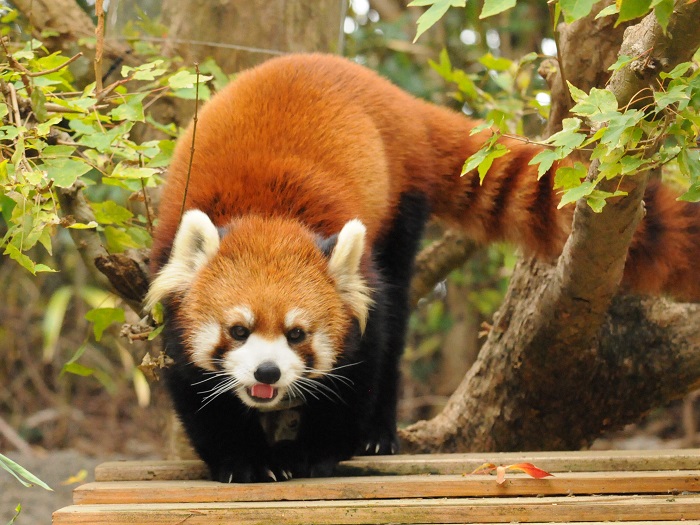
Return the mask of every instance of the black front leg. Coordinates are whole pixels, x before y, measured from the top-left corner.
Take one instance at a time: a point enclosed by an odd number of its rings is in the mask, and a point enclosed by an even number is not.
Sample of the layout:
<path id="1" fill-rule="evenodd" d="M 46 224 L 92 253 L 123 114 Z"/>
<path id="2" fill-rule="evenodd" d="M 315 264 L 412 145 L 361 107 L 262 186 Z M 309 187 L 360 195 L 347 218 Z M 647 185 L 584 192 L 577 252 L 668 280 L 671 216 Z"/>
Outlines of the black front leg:
<path id="1" fill-rule="evenodd" d="M 208 401 L 203 391 L 213 387 L 214 380 L 196 384 L 206 377 L 203 373 L 199 373 L 188 364 L 185 370 L 177 365 L 168 370 L 167 381 L 178 414 L 195 450 L 208 466 L 213 480 L 227 483 L 236 482 L 258 482 L 284 480 L 282 469 L 276 464 L 262 428 L 256 411 L 247 407 L 231 392 L 225 392 Z"/>

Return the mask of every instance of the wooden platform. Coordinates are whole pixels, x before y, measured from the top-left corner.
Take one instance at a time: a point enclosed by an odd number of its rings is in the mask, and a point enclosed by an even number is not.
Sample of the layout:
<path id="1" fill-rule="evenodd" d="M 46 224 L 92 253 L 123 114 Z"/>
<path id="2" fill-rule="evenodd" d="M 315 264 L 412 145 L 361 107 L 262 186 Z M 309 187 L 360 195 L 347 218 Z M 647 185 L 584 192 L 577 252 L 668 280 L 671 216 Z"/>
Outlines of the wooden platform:
<path id="1" fill-rule="evenodd" d="M 611 522 L 700 525 L 700 450 L 675 450 L 671 451 L 638 451 L 428 455 L 355 458 L 340 465 L 338 477 L 262 484 L 223 484 L 207 481 L 204 465 L 197 461 L 109 462 L 96 467 L 96 482 L 78 487 L 74 492 L 74 505 L 55 511 L 52 522 L 57 525 L 80 524 L 188 524 L 276 524 L 280 525 L 421 524 Z M 499 485 L 495 476 L 468 474 L 485 462 L 501 465 L 530 462 L 554 476 L 536 480 L 524 474 L 507 474 L 506 481 Z"/>

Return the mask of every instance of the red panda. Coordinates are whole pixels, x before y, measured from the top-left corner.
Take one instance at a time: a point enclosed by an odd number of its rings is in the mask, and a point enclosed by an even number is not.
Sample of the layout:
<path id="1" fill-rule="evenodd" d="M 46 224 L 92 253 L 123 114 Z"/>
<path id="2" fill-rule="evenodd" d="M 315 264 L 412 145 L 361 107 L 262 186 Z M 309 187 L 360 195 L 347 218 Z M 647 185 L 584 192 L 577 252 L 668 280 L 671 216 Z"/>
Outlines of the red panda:
<path id="1" fill-rule="evenodd" d="M 167 372 L 167 381 L 177 411 L 197 452 L 209 467 L 213 479 L 225 482 L 270 481 L 330 474 L 336 463 L 358 452 L 388 454 L 397 451 L 396 420 L 398 361 L 403 348 L 408 314 L 408 292 L 413 262 L 426 221 L 432 216 L 458 226 L 482 242 L 507 240 L 540 257 L 557 256 L 570 230 L 571 210 L 558 210 L 552 169 L 537 181 L 536 167 L 527 165 L 541 148 L 513 139 L 500 139 L 511 151 L 494 162 L 482 185 L 476 172 L 460 177 L 461 165 L 489 137 L 487 132 L 469 135 L 476 123 L 460 114 L 414 98 L 366 68 L 342 58 L 317 54 L 279 57 L 246 72 L 210 100 L 200 112 L 192 154 L 193 124 L 179 139 L 164 187 L 152 252 L 153 281 L 147 298 L 148 308 L 161 300 L 165 308 L 165 350 L 176 362 Z M 625 272 L 626 283 L 641 292 L 670 293 L 681 299 L 699 299 L 700 281 L 692 275 L 692 264 L 700 259 L 700 206 L 680 202 L 663 186 L 651 185 L 645 198 L 649 211 L 632 245 Z M 291 415 L 293 430 L 274 437 L 269 415 Z"/>

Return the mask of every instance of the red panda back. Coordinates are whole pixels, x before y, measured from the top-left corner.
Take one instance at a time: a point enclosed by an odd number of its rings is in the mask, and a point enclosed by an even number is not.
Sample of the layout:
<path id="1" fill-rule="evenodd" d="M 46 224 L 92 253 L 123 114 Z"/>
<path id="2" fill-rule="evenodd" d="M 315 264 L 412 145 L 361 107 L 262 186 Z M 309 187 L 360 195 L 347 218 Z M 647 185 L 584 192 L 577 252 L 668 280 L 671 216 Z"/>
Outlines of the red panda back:
<path id="1" fill-rule="evenodd" d="M 313 231 L 325 236 L 337 233 L 347 221 L 358 217 L 366 226 L 368 246 L 389 229 L 402 192 L 418 192 L 425 195 L 434 216 L 461 227 L 479 242 L 499 240 L 514 242 L 528 253 L 549 257 L 559 255 L 570 229 L 571 207 L 557 210 L 558 199 L 553 190 L 554 167 L 538 180 L 535 166 L 527 164 L 542 148 L 513 139 L 501 139 L 511 152 L 495 161 L 482 184 L 475 172 L 459 177 L 463 163 L 490 137 L 489 131 L 469 135 L 476 123 L 459 113 L 418 100 L 366 68 L 340 57 L 314 54 L 282 56 L 243 73 L 205 105 L 199 116 L 185 209 L 197 208 L 207 213 L 218 227 L 246 214 L 296 217 Z M 700 223 L 700 206 L 675 202 L 667 190 L 648 195 L 646 203 L 653 208 L 655 198 L 662 202 L 661 229 L 672 238 L 680 238 L 688 249 L 667 254 L 654 253 L 653 245 L 661 241 L 643 238 L 643 232 L 657 232 L 660 228 L 643 224 L 634 241 L 626 270 L 626 280 L 641 291 L 682 293 L 683 297 L 700 297 L 700 284 L 688 276 L 692 261 L 700 259 L 700 235 L 688 225 Z M 193 128 L 191 124 L 177 145 L 162 196 L 159 223 L 154 236 L 152 267 L 155 271 L 164 265 L 181 216 L 180 205 L 188 176 Z"/>

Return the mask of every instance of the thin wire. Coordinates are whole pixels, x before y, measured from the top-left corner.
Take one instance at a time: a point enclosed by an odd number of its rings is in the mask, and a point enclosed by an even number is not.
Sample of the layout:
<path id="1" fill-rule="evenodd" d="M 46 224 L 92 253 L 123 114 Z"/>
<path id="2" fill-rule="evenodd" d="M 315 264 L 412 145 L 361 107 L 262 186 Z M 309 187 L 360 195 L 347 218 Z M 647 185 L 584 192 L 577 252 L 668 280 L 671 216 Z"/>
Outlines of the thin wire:
<path id="1" fill-rule="evenodd" d="M 162 42 L 174 42 L 180 44 L 205 45 L 208 46 L 240 50 L 254 53 L 258 53 L 276 55 L 280 56 L 289 54 L 292 52 L 246 46 L 242 45 L 217 42 L 174 38 L 168 38 L 168 39 L 144 36 L 140 36 L 139 40 L 143 41 Z M 125 41 L 129 39 L 123 37 L 112 37 L 111 40 L 118 40 Z"/>

